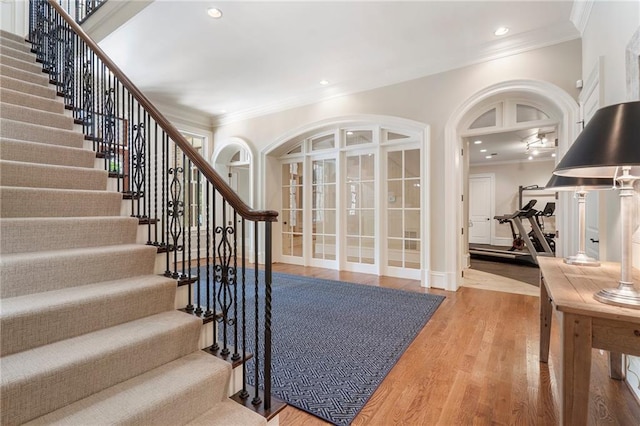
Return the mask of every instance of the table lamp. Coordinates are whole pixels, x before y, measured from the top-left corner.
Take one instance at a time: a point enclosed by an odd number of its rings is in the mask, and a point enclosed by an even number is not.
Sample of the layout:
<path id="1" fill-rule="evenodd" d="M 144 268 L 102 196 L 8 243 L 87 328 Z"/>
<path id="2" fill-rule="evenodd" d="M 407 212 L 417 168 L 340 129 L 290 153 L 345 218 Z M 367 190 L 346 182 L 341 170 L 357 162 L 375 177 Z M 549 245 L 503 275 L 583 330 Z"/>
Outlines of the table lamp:
<path id="1" fill-rule="evenodd" d="M 615 178 L 620 184 L 621 253 L 621 278 L 617 288 L 605 289 L 601 290 L 594 295 L 595 299 L 603 303 L 632 308 L 640 309 L 640 292 L 633 283 L 632 268 L 632 238 L 633 184 L 640 176 L 640 101 L 610 105 L 598 110 L 557 166 L 553 173 L 561 176 L 584 177 Z"/>
<path id="2" fill-rule="evenodd" d="M 584 266 L 599 266 L 601 262 L 586 255 L 586 232 L 585 209 L 586 193 L 593 190 L 611 189 L 613 185 L 613 179 L 599 178 L 573 177 L 553 175 L 549 181 L 545 186 L 545 190 L 562 191 L 574 191 L 578 198 L 579 222 L 579 249 L 576 255 L 564 258 L 564 262 L 568 264 Z"/>

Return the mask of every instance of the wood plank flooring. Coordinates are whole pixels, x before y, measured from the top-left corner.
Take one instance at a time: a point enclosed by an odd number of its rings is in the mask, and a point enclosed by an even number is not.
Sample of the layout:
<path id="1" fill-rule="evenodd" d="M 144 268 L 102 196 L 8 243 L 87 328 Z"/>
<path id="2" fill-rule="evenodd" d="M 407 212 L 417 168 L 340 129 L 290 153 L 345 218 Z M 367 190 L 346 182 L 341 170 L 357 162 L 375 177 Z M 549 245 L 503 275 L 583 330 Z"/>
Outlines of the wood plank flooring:
<path id="1" fill-rule="evenodd" d="M 549 364 L 538 363 L 539 339 L 539 303 L 537 297 L 463 287 L 456 293 L 421 288 L 417 281 L 274 263 L 274 271 L 421 292 L 445 295 L 446 299 L 404 354 L 354 421 L 354 425 L 553 425 L 558 424 L 558 393 L 559 331 L 553 322 Z M 624 382 L 609 379 L 605 354 L 594 349 L 590 390 L 589 425 L 640 425 L 640 408 Z M 293 407 L 288 407 L 280 414 L 280 425 L 326 425 L 324 421 Z"/>

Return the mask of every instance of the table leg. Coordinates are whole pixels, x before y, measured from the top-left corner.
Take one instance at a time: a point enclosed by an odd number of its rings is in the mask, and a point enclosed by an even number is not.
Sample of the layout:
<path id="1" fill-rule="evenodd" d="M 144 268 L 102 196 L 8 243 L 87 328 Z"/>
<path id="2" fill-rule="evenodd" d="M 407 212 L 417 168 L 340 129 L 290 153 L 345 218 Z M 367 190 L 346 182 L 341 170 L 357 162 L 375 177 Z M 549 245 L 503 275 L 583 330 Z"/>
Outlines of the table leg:
<path id="1" fill-rule="evenodd" d="M 609 374 L 610 378 L 618 380 L 624 380 L 626 375 L 624 370 L 623 363 L 623 355 L 618 352 L 609 352 Z"/>
<path id="2" fill-rule="evenodd" d="M 546 363 L 548 362 L 549 349 L 550 345 L 551 323 L 553 313 L 552 312 L 552 305 L 544 280 L 541 274 L 540 281 L 540 350 L 539 361 Z"/>
<path id="3" fill-rule="evenodd" d="M 587 425 L 592 345 L 592 322 L 590 318 L 574 314 L 562 313 L 562 364 L 561 397 L 562 405 L 561 410 L 561 425 Z"/>

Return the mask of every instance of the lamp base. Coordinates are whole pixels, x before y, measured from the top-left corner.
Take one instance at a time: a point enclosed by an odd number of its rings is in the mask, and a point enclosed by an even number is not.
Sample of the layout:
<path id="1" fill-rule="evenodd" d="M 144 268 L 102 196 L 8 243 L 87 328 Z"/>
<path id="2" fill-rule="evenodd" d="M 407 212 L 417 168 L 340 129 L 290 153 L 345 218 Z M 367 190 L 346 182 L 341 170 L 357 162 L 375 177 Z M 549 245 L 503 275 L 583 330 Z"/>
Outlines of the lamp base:
<path id="1" fill-rule="evenodd" d="M 595 267 L 600 266 L 600 262 L 597 260 L 588 256 L 584 253 L 579 252 L 578 254 L 564 258 L 564 263 L 571 265 L 584 266 L 593 266 Z"/>
<path id="2" fill-rule="evenodd" d="M 598 301 L 602 303 L 636 309 L 640 309 L 640 292 L 634 287 L 632 283 L 628 283 L 620 282 L 619 286 L 616 288 L 603 289 L 594 294 L 594 298 Z"/>

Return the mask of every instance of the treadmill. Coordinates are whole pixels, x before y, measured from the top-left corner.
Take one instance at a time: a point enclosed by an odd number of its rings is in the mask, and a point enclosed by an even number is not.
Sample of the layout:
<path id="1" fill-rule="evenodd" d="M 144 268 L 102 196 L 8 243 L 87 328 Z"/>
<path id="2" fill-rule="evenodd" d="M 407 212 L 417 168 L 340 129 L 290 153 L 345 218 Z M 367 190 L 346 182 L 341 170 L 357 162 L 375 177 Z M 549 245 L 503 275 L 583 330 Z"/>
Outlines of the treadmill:
<path id="1" fill-rule="evenodd" d="M 469 245 L 469 254 L 474 255 L 486 256 L 509 259 L 516 259 L 530 262 L 537 265 L 537 256 L 553 256 L 555 255 L 546 241 L 542 232 L 535 219 L 537 211 L 532 208 L 536 204 L 537 200 L 530 200 L 523 208 L 511 214 L 498 216 L 493 217 L 502 224 L 509 223 L 515 238 L 515 233 L 514 224 L 517 229 L 521 239 L 524 244 L 524 249 L 520 251 L 513 248 L 510 250 L 502 250 Z M 522 219 L 527 219 L 530 223 L 534 234 L 541 242 L 544 252 L 538 252 L 523 225 Z"/>

